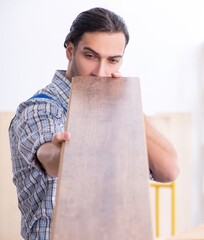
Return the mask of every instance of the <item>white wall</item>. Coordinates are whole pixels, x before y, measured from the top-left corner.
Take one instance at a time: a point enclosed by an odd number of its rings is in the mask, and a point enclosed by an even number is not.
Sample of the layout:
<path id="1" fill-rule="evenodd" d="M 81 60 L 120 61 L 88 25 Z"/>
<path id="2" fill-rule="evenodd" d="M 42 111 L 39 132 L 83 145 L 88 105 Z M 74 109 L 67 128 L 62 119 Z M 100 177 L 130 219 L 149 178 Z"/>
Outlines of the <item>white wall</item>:
<path id="1" fill-rule="evenodd" d="M 60 0 L 56 1 L 44 0 L 0 0 L 0 27 L 1 31 L 0 44 L 0 81 L 1 85 L 0 104 L 0 111 L 15 111 L 18 103 L 30 97 L 40 88 L 48 84 L 51 80 L 55 69 L 65 69 L 67 65 L 63 43 L 65 37 L 69 30 L 70 25 L 78 13 L 91 7 L 99 6 L 108 8 L 123 16 L 129 26 L 130 36 L 130 42 L 126 50 L 122 71 L 124 76 L 139 76 L 141 81 L 144 111 L 148 114 L 153 114 L 159 112 L 188 112 L 192 113 L 194 124 L 194 165 L 193 170 L 194 178 L 194 211 L 193 224 L 203 222 L 202 183 L 203 170 L 201 150 L 203 141 L 202 122 L 203 118 L 202 105 L 203 74 L 204 54 L 204 0 L 160 0 L 150 1 L 129 0 L 123 1 L 111 0 L 96 0 L 76 1 Z"/>
<path id="2" fill-rule="evenodd" d="M 130 43 L 127 49 L 122 70 L 124 76 L 140 76 L 142 84 L 143 100 L 144 107 L 146 112 L 151 113 L 162 111 L 190 111 L 194 108 L 197 97 L 197 92 L 201 79 L 201 59 L 203 55 L 202 51 L 204 40 L 203 21 L 204 23 L 204 10 L 203 1 L 185 1 L 165 1 L 161 0 L 153 1 L 133 1 L 121 1 L 120 5 L 117 0 L 105 1 L 98 1 L 92 0 L 75 2 L 62 0 L 57 1 L 15 0 L 0 0 L 0 30 L 1 28 L 0 48 L 1 56 L 0 61 L 1 98 L 8 101 L 0 101 L 0 110 L 15 110 L 19 102 L 33 94 L 39 88 L 49 83 L 56 68 L 66 68 L 67 64 L 63 46 L 63 41 L 76 14 L 85 9 L 96 6 L 102 6 L 107 7 L 122 15 L 128 24 L 131 38 Z"/>

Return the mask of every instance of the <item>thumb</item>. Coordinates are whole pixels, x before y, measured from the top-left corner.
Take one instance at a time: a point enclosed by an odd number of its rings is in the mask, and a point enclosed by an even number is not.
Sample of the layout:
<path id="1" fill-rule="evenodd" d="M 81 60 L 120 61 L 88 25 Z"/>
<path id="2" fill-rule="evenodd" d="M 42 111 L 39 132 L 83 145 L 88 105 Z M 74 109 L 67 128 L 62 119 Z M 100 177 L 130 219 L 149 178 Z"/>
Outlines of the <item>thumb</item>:
<path id="1" fill-rule="evenodd" d="M 66 132 L 61 132 L 54 134 L 53 138 L 52 139 L 53 144 L 57 144 L 55 145 L 62 143 L 64 141 L 69 140 L 71 136 L 70 133 L 65 131 Z"/>

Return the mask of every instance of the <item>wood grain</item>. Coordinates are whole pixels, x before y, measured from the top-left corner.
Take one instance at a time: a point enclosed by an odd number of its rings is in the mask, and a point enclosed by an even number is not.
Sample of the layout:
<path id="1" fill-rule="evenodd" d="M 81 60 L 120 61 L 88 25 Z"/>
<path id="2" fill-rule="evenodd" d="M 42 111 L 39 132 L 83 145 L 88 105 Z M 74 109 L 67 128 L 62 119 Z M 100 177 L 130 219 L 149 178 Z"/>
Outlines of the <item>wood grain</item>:
<path id="1" fill-rule="evenodd" d="M 64 144 L 60 166 L 56 205 L 52 230 L 52 240 L 63 240 L 67 239 L 76 240 L 152 240 L 152 228 L 150 212 L 148 176 L 148 169 L 146 145 L 144 131 L 143 115 L 139 82 L 138 78 L 106 78 L 84 77 L 75 77 L 72 81 L 71 99 L 69 103 L 69 109 L 67 119 L 67 128 L 71 135 L 71 140 Z"/>

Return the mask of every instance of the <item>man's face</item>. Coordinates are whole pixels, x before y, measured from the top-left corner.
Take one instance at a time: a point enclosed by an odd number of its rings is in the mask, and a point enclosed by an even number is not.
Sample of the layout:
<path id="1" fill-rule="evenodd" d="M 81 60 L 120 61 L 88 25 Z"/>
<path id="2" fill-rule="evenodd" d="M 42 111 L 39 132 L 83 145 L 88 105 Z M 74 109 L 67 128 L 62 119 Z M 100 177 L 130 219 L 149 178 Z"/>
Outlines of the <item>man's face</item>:
<path id="1" fill-rule="evenodd" d="M 88 76 L 111 77 L 113 73 L 117 73 L 121 65 L 126 43 L 124 34 L 122 32 L 116 33 L 111 33 L 95 32 L 93 33 L 85 33 L 82 37 L 77 46 L 75 46 L 71 43 L 68 44 L 66 51 L 69 62 L 68 69 L 66 75 L 69 79 L 75 76 Z"/>

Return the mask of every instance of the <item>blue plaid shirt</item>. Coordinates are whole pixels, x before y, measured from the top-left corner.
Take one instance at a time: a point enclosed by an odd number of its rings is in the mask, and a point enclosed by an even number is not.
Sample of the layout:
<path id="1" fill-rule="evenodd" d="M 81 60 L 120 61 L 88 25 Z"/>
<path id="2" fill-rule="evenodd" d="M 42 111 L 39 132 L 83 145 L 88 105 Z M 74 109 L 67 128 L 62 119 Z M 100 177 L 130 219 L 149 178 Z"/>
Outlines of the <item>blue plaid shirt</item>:
<path id="1" fill-rule="evenodd" d="M 65 71 L 56 71 L 51 84 L 38 92 L 52 97 L 54 99 L 36 98 L 32 98 L 20 104 L 18 108 L 15 116 L 11 123 L 9 130 L 13 175 L 13 181 L 17 188 L 18 204 L 22 215 L 21 222 L 21 233 L 24 239 L 40 239 L 45 240 L 50 238 L 50 229 L 53 209 L 55 202 L 57 179 L 56 177 L 50 177 L 41 166 L 36 156 L 36 153 L 38 149 L 43 143 L 51 141 L 54 133 L 63 131 L 66 118 L 66 113 L 63 108 L 67 109 L 67 107 L 70 91 L 71 82 L 65 78 Z"/>

